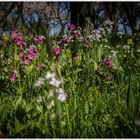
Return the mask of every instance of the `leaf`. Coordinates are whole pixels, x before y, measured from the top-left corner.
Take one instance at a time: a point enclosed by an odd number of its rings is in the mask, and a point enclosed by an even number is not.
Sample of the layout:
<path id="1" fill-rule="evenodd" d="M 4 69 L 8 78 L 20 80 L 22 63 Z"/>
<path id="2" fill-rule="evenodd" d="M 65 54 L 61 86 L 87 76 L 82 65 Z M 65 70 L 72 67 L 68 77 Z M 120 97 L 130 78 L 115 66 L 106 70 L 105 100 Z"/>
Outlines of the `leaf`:
<path id="1" fill-rule="evenodd" d="M 101 61 L 102 51 L 102 46 L 98 46 L 97 53 L 98 61 L 100 62 Z"/>
<path id="2" fill-rule="evenodd" d="M 79 56 L 78 58 L 75 62 L 75 65 L 79 66 L 81 63 L 81 58 Z"/>
<path id="3" fill-rule="evenodd" d="M 98 90 L 95 88 L 95 95 L 98 96 L 99 94 Z"/>
<path id="4" fill-rule="evenodd" d="M 89 106 L 87 101 L 84 106 L 86 114 L 90 113 L 89 112 Z"/>
<path id="5" fill-rule="evenodd" d="M 117 58 L 116 57 L 112 60 L 113 64 L 113 67 L 116 69 L 118 69 L 119 65 L 120 66 Z"/>
<path id="6" fill-rule="evenodd" d="M 42 106 L 37 105 L 37 110 L 41 113 L 43 113 L 42 108 Z"/>
<path id="7" fill-rule="evenodd" d="M 67 50 L 66 53 L 66 57 L 69 59 L 71 59 L 71 52 Z"/>
<path id="8" fill-rule="evenodd" d="M 17 107 L 21 102 L 22 98 L 22 97 L 21 95 L 17 100 L 15 104 L 16 104 Z"/>
<path id="9" fill-rule="evenodd" d="M 31 73 L 33 68 L 33 64 L 31 65 L 26 66 L 26 67 L 25 71 L 27 75 Z"/>
<path id="10" fill-rule="evenodd" d="M 15 61 L 19 61 L 20 60 L 18 56 L 19 55 L 15 55 L 14 59 Z"/>
<path id="11" fill-rule="evenodd" d="M 74 72 L 74 74 L 77 74 L 83 70 L 84 69 L 76 69 Z"/>
<path id="12" fill-rule="evenodd" d="M 16 119 L 15 120 L 15 129 L 16 133 L 19 133 L 22 129 L 21 123 Z"/>
<path id="13" fill-rule="evenodd" d="M 27 105 L 29 106 L 25 106 L 27 107 L 26 110 L 27 112 L 31 111 L 34 107 L 30 105 Z"/>
<path id="14" fill-rule="evenodd" d="M 94 60 L 94 70 L 95 72 L 97 68 L 97 64 Z"/>

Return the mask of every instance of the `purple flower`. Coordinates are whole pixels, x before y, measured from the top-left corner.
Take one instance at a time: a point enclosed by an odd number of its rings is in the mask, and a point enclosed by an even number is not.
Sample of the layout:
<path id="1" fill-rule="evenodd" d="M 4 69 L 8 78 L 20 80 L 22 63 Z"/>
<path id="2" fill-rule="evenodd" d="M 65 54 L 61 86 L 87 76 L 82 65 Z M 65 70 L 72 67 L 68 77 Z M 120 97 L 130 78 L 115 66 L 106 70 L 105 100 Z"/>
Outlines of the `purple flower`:
<path id="1" fill-rule="evenodd" d="M 2 43 L 4 42 L 0 41 L 0 46 L 4 44 Z"/>
<path id="2" fill-rule="evenodd" d="M 71 36 L 67 35 L 65 38 L 66 42 L 69 43 L 71 42 L 72 38 Z"/>
<path id="3" fill-rule="evenodd" d="M 22 53 L 21 54 L 20 52 L 19 57 L 24 65 L 28 65 L 29 63 L 29 61 L 28 56 L 27 56 Z"/>
<path id="4" fill-rule="evenodd" d="M 25 54 L 21 53 L 17 56 L 19 56 L 19 58 L 23 60 L 25 56 L 23 55 Z"/>
<path id="5" fill-rule="evenodd" d="M 79 30 L 75 30 L 74 33 L 74 37 L 77 38 L 79 36 L 80 32 Z"/>
<path id="6" fill-rule="evenodd" d="M 55 55 L 59 55 L 61 52 L 60 48 L 56 48 L 54 51 Z"/>
<path id="7" fill-rule="evenodd" d="M 28 65 L 29 64 L 29 60 L 28 59 L 24 59 L 24 61 L 22 61 L 24 65 Z"/>
<path id="8" fill-rule="evenodd" d="M 19 46 L 23 45 L 22 44 L 22 40 L 20 38 L 16 38 L 16 44 Z"/>
<path id="9" fill-rule="evenodd" d="M 9 78 L 10 81 L 15 81 L 15 75 L 11 75 Z"/>
<path id="10" fill-rule="evenodd" d="M 16 39 L 11 39 L 6 42 L 10 45 L 15 41 L 15 40 Z"/>
<path id="11" fill-rule="evenodd" d="M 36 57 L 38 53 L 37 54 L 37 50 L 36 50 L 32 47 L 30 47 L 27 49 L 29 53 L 28 56 L 28 58 L 31 60 L 35 58 Z"/>
<path id="12" fill-rule="evenodd" d="M 76 29 L 76 26 L 73 24 L 69 24 L 68 26 L 68 30 L 72 30 L 71 31 Z"/>
<path id="13" fill-rule="evenodd" d="M 18 32 L 16 31 L 12 31 L 11 33 L 14 38 L 16 38 L 18 36 Z"/>
<path id="14" fill-rule="evenodd" d="M 109 74 L 106 74 L 105 78 L 106 80 L 110 80 L 112 78 L 112 74 L 111 73 L 107 73 Z"/>
<path id="15" fill-rule="evenodd" d="M 111 67 L 112 67 L 112 63 L 110 59 L 108 58 L 106 58 L 104 62 L 106 65 L 106 66 Z"/>
<path id="16" fill-rule="evenodd" d="M 15 70 L 14 68 L 13 73 L 9 78 L 10 81 L 15 81 L 15 80 L 17 73 L 16 68 Z"/>
<path id="17" fill-rule="evenodd" d="M 16 69 L 14 69 L 13 74 L 15 74 L 16 76 L 17 72 Z"/>
<path id="18" fill-rule="evenodd" d="M 26 46 L 26 42 L 24 41 L 20 38 L 16 38 L 16 43 L 22 50 L 22 46 Z"/>
<path id="19" fill-rule="evenodd" d="M 37 43 L 42 44 L 42 40 L 43 41 L 41 36 L 36 35 L 34 38 L 34 39 Z"/>
<path id="20" fill-rule="evenodd" d="M 73 53 L 72 56 L 72 60 L 74 61 L 78 60 L 78 55 L 75 53 Z"/>
<path id="21" fill-rule="evenodd" d="M 40 70 L 43 69 L 44 65 L 43 67 L 43 64 L 37 64 L 37 68 Z"/>
<path id="22" fill-rule="evenodd" d="M 36 57 L 38 53 L 37 50 L 34 49 L 32 53 L 35 57 Z"/>
<path id="23" fill-rule="evenodd" d="M 87 39 L 83 39 L 79 42 L 85 47 L 88 47 L 89 45 L 89 43 Z"/>
<path id="24" fill-rule="evenodd" d="M 33 60 L 34 58 L 34 54 L 32 53 L 30 54 L 28 54 L 28 59 Z"/>

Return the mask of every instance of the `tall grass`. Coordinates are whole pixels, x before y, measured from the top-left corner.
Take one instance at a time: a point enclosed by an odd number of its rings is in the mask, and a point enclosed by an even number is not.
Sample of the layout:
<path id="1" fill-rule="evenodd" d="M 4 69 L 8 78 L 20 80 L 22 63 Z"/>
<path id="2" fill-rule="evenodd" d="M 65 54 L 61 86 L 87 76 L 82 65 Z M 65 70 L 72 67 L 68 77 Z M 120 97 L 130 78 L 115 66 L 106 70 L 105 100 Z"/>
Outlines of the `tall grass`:
<path id="1" fill-rule="evenodd" d="M 64 137 L 69 138 L 104 138 L 111 137 L 115 138 L 128 137 L 140 137 L 140 128 L 133 122 L 139 118 L 140 112 L 140 87 L 139 60 L 140 62 L 139 53 L 135 52 L 139 44 L 134 44 L 129 51 L 130 53 L 123 49 L 123 46 L 126 42 L 125 37 L 118 42 L 115 43 L 108 36 L 107 42 L 103 42 L 93 41 L 88 48 L 83 47 L 79 44 L 74 42 L 76 46 L 78 58 L 75 60 L 71 60 L 73 43 L 66 47 L 61 48 L 61 55 L 58 56 L 59 61 L 56 61 L 57 56 L 53 54 L 50 55 L 50 50 L 54 50 L 56 46 L 52 43 L 52 39 L 47 37 L 47 41 L 40 45 L 32 41 L 33 38 L 28 40 L 28 45 L 35 43 L 38 53 L 38 55 L 29 65 L 23 66 L 18 56 L 20 51 L 18 46 L 16 44 L 8 45 L 4 44 L 0 49 L 1 61 L 1 70 L 0 109 L 0 137 L 24 137 L 29 138 L 33 137 L 62 138 Z M 50 101 L 48 100 L 49 90 L 54 88 L 47 83 L 35 89 L 34 86 L 39 77 L 45 77 L 47 71 L 55 72 L 58 79 L 59 78 L 64 77 L 64 83 L 60 86 L 67 94 L 66 100 L 63 102 L 58 101 L 56 93 L 53 98 L 55 103 L 53 107 L 49 110 L 47 107 Z M 16 81 L 11 82 L 3 71 L 4 67 L 8 67 L 10 69 L 16 68 L 17 72 Z M 111 69 L 107 67 L 104 62 L 106 57 L 112 54 L 109 47 L 114 43 L 112 48 L 117 51 L 117 55 L 111 58 L 113 65 Z M 36 64 L 43 64 L 44 66 L 42 70 L 37 69 Z M 107 73 L 111 73 L 112 75 L 110 79 L 106 79 L 105 77 Z M 40 95 L 41 97 L 41 101 L 36 101 Z M 100 73 L 97 72 L 97 67 L 100 67 Z M 127 54 L 127 58 L 123 56 Z"/>

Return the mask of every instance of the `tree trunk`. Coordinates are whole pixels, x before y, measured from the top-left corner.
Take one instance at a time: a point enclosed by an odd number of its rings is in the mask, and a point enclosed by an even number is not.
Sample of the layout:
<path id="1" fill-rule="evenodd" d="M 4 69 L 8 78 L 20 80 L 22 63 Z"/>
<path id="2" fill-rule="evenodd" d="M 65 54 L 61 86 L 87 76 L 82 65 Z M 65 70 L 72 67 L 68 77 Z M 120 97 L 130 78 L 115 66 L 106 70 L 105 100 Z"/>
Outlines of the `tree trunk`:
<path id="1" fill-rule="evenodd" d="M 71 2 L 70 5 L 71 19 L 71 23 L 76 25 L 77 27 L 78 23 L 78 3 L 76 2 Z"/>

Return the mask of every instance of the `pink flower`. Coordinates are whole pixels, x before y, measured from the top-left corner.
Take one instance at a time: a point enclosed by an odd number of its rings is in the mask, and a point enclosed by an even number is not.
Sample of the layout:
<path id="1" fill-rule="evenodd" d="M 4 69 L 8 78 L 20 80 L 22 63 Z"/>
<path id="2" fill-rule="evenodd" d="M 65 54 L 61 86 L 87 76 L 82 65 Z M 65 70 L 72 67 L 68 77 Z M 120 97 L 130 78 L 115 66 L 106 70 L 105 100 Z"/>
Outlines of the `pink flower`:
<path id="1" fill-rule="evenodd" d="M 4 44 L 2 43 L 4 42 L 0 41 L 0 46 Z"/>
<path id="2" fill-rule="evenodd" d="M 28 59 L 33 60 L 34 58 L 34 57 L 33 53 L 29 54 L 28 55 Z"/>
<path id="3" fill-rule="evenodd" d="M 19 54 L 19 57 L 24 65 L 28 65 L 29 64 L 29 60 L 33 60 L 37 55 L 38 53 L 36 49 L 35 51 L 35 49 L 31 47 L 27 49 L 27 53 L 29 54 L 26 55 L 22 53 Z"/>
<path id="4" fill-rule="evenodd" d="M 9 79 L 11 81 L 15 81 L 15 77 L 17 77 L 15 75 L 11 75 Z"/>
<path id="5" fill-rule="evenodd" d="M 33 59 L 37 56 L 38 52 L 37 54 L 37 50 L 36 50 L 32 47 L 30 47 L 27 49 L 29 53 L 28 55 L 28 59 L 32 60 Z"/>
<path id="6" fill-rule="evenodd" d="M 99 73 L 100 72 L 100 68 L 98 66 L 95 71 L 97 73 Z"/>
<path id="7" fill-rule="evenodd" d="M 15 81 L 16 76 L 17 72 L 15 68 L 13 71 L 13 73 L 9 78 L 10 81 Z"/>
<path id="8" fill-rule="evenodd" d="M 68 26 L 68 30 L 75 30 L 76 28 L 77 27 L 73 24 L 69 24 Z"/>
<path id="9" fill-rule="evenodd" d="M 72 38 L 71 36 L 67 35 L 65 38 L 66 42 L 69 43 L 71 42 Z"/>
<path id="10" fill-rule="evenodd" d="M 24 42 L 21 38 L 16 38 L 16 43 L 22 50 L 22 46 L 26 46 L 25 40 Z"/>
<path id="11" fill-rule="evenodd" d="M 15 39 L 11 39 L 6 42 L 11 45 L 13 42 L 14 44 Z"/>
<path id="12" fill-rule="evenodd" d="M 11 33 L 14 38 L 16 38 L 18 36 L 18 32 L 16 31 L 12 31 Z"/>
<path id="13" fill-rule="evenodd" d="M 28 65 L 29 64 L 29 60 L 28 59 L 24 59 L 23 63 L 24 65 Z"/>
<path id="14" fill-rule="evenodd" d="M 23 55 L 25 54 L 21 53 L 18 55 L 21 60 L 23 60 L 25 56 Z"/>
<path id="15" fill-rule="evenodd" d="M 8 68 L 5 67 L 4 69 L 5 73 L 7 73 L 8 75 L 9 71 Z"/>
<path id="16" fill-rule="evenodd" d="M 78 55 L 74 53 L 72 55 L 72 60 L 74 61 L 78 60 Z"/>
<path id="17" fill-rule="evenodd" d="M 17 45 L 20 46 L 22 45 L 22 40 L 19 38 L 17 38 L 16 41 Z"/>
<path id="18" fill-rule="evenodd" d="M 61 51 L 60 48 L 56 48 L 54 51 L 55 54 L 58 55 L 62 52 Z"/>
<path id="19" fill-rule="evenodd" d="M 106 80 L 110 80 L 112 78 L 112 74 L 111 73 L 107 73 L 109 74 L 106 74 L 105 78 Z"/>
<path id="20" fill-rule="evenodd" d="M 77 38 L 79 36 L 80 32 L 79 30 L 75 30 L 74 33 L 74 37 Z"/>
<path id="21" fill-rule="evenodd" d="M 35 57 L 36 57 L 38 53 L 37 50 L 34 49 L 32 53 Z"/>
<path id="22" fill-rule="evenodd" d="M 43 67 L 43 64 L 37 64 L 37 68 L 40 70 L 43 69 L 44 65 Z"/>
<path id="23" fill-rule="evenodd" d="M 108 67 L 112 67 L 112 63 L 110 59 L 108 58 L 106 58 L 104 62 Z"/>
<path id="24" fill-rule="evenodd" d="M 29 47 L 27 50 L 30 52 L 33 52 L 34 51 L 33 47 Z"/>
<path id="25" fill-rule="evenodd" d="M 89 43 L 87 39 L 83 39 L 79 42 L 85 47 L 88 47 L 89 45 Z"/>
<path id="26" fill-rule="evenodd" d="M 23 42 L 21 38 L 16 38 L 16 44 L 22 49 Z"/>
<path id="27" fill-rule="evenodd" d="M 16 69 L 14 69 L 13 74 L 15 74 L 16 76 L 17 72 Z"/>
<path id="28" fill-rule="evenodd" d="M 34 39 L 37 43 L 42 44 L 42 37 L 37 35 L 34 37 Z"/>
<path id="29" fill-rule="evenodd" d="M 31 33 L 29 32 L 28 31 L 28 36 L 31 37 Z"/>

